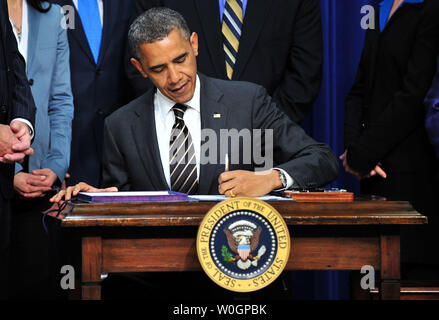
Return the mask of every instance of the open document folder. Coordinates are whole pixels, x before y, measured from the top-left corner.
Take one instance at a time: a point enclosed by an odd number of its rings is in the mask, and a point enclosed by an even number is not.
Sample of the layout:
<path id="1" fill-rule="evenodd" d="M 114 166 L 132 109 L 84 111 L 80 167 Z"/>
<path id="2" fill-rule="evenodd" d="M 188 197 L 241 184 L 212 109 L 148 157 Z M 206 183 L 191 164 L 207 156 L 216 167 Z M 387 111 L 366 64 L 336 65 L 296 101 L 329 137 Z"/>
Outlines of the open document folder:
<path id="1" fill-rule="evenodd" d="M 228 199 L 228 198 L 223 195 L 192 195 L 187 197 L 189 198 L 189 199 L 197 201 L 222 201 Z M 267 195 L 265 196 L 257 197 L 255 198 L 261 200 L 266 201 L 296 201 L 291 198 L 281 197 L 279 196 Z"/>
<path id="2" fill-rule="evenodd" d="M 146 202 L 169 201 L 184 201 L 188 200 L 188 194 L 180 193 L 172 191 L 124 191 L 122 192 L 79 192 L 76 199 L 82 201 L 94 203 L 134 202 Z"/>
<path id="3" fill-rule="evenodd" d="M 192 195 L 188 196 L 187 194 L 170 191 L 140 191 L 131 192 L 80 192 L 76 199 L 81 201 L 93 203 L 103 203 L 126 202 L 150 202 L 183 201 L 222 201 L 228 199 L 223 195 Z M 295 201 L 290 198 L 269 195 L 256 198 L 265 201 Z"/>

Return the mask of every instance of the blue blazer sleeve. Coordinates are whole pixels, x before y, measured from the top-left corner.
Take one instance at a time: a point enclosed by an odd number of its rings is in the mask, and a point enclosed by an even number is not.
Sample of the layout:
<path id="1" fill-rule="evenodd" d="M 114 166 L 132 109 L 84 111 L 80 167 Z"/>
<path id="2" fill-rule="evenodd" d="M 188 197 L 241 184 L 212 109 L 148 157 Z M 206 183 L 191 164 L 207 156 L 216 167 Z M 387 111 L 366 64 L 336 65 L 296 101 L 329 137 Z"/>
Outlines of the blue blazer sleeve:
<path id="1" fill-rule="evenodd" d="M 74 114 L 73 99 L 71 88 L 69 56 L 70 56 L 67 34 L 67 30 L 59 26 L 58 37 L 57 53 L 54 72 L 52 76 L 52 83 L 48 109 L 48 113 L 50 122 L 50 148 L 48 153 L 42 163 L 42 167 L 52 169 L 57 175 L 60 181 L 63 181 L 69 166 L 70 156 L 70 152 L 73 112 Z M 60 13 L 59 18 L 61 22 L 62 17 Z"/>
<path id="2" fill-rule="evenodd" d="M 30 31 L 29 44 L 28 77 L 35 79 L 32 90 L 37 107 L 36 126 L 37 132 L 33 146 L 35 153 L 29 162 L 29 170 L 48 168 L 55 172 L 60 181 L 63 181 L 69 165 L 73 110 L 73 100 L 71 88 L 69 53 L 67 31 L 61 27 L 60 23 L 62 16 L 59 6 L 53 4 L 51 10 L 47 13 L 41 13 L 29 7 L 29 25 Z M 15 173 L 23 169 L 20 164 L 16 164 Z"/>

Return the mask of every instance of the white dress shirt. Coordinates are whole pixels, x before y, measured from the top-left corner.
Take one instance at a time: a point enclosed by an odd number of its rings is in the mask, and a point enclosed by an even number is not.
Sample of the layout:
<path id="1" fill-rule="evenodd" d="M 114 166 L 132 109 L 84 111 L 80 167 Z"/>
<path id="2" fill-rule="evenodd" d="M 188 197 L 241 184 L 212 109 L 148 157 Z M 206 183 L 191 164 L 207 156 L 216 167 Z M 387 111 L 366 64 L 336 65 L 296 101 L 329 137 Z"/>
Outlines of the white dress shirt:
<path id="1" fill-rule="evenodd" d="M 157 136 L 160 155 L 165 177 L 168 187 L 170 184 L 169 146 L 172 129 L 175 122 L 175 116 L 172 108 L 176 103 L 165 96 L 158 89 L 154 97 L 154 112 L 156 127 L 156 136 Z M 188 107 L 184 114 L 184 121 L 192 138 L 196 159 L 197 172 L 198 180 L 200 176 L 200 160 L 201 138 L 201 125 L 200 102 L 200 81 L 197 74 L 195 89 L 193 98 L 188 102 L 184 104 Z M 283 172 L 287 180 L 287 189 L 293 186 L 294 181 L 290 175 L 284 170 L 276 167 L 275 169 Z"/>
<path id="2" fill-rule="evenodd" d="M 101 26 L 103 26 L 103 0 L 96 0 L 98 1 L 98 5 L 100 14 L 101 22 Z M 78 0 L 72 0 L 74 5 L 78 11 Z"/>
<path id="3" fill-rule="evenodd" d="M 175 122 L 175 116 L 172 108 L 176 103 L 165 96 L 158 89 L 154 98 L 154 110 L 157 136 L 161 159 L 165 177 L 169 187 L 170 185 L 170 175 L 169 152 L 169 147 L 172 128 Z M 195 89 L 193 97 L 190 101 L 184 104 L 188 107 L 184 114 L 184 121 L 191 136 L 193 142 L 196 160 L 197 173 L 198 179 L 200 174 L 200 156 L 201 134 L 200 96 L 200 82 L 197 74 Z"/>
<path id="4" fill-rule="evenodd" d="M 16 38 L 17 44 L 18 44 L 18 48 L 21 54 L 24 58 L 27 64 L 28 56 L 28 36 L 29 32 L 28 13 L 28 5 L 26 0 L 22 0 L 22 19 L 21 36 L 21 40 L 19 37 L 16 29 L 11 19 L 10 20 L 12 27 L 13 32 Z"/>

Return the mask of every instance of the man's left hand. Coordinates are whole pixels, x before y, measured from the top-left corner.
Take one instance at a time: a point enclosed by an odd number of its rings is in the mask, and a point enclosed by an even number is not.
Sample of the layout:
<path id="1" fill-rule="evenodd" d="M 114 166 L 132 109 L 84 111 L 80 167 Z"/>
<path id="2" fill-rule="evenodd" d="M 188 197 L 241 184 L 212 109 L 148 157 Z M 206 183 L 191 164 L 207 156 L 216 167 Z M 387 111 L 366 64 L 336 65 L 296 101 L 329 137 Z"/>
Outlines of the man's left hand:
<path id="1" fill-rule="evenodd" d="M 282 187 L 282 182 L 279 176 L 279 170 L 272 170 L 257 172 L 240 170 L 223 172 L 219 177 L 219 193 L 230 197 L 243 196 L 256 197 L 265 195 L 274 190 Z"/>

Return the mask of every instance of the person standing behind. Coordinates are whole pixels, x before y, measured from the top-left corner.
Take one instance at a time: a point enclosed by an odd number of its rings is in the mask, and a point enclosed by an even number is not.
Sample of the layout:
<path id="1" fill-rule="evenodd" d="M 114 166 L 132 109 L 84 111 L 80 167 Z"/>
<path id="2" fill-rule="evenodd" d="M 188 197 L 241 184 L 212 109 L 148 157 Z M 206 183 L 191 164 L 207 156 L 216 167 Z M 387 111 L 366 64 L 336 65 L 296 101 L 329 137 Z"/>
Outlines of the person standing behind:
<path id="1" fill-rule="evenodd" d="M 380 3 L 375 29 L 368 29 L 356 79 L 353 86 L 346 99 L 345 136 L 346 152 L 340 157 L 346 170 L 361 180 L 361 193 L 383 196 L 391 199 L 409 201 L 417 211 L 427 216 L 430 223 L 426 226 L 401 228 L 401 257 L 403 278 L 414 279 L 428 274 L 421 269 L 439 271 L 439 255 L 432 253 L 437 251 L 439 225 L 437 207 L 437 186 L 434 179 L 437 168 L 434 152 L 429 142 L 425 126 L 425 110 L 423 102 L 434 76 L 439 48 L 439 2 L 435 0 L 385 0 Z"/>
<path id="2" fill-rule="evenodd" d="M 49 259 L 49 237 L 44 231 L 41 221 L 41 213 L 49 207 L 48 193 L 55 186 L 61 186 L 68 168 L 70 158 L 71 126 L 73 115 L 73 100 L 70 82 L 69 49 L 66 30 L 60 25 L 63 15 L 59 6 L 40 0 L 8 0 L 10 16 L 20 52 L 27 62 L 27 74 L 37 109 L 36 120 L 36 134 L 33 144 L 35 152 L 29 161 L 28 168 L 24 168 L 20 163 L 15 166 L 14 188 L 18 196 L 12 203 L 11 276 L 14 282 L 10 287 L 10 298 L 49 298 L 50 270 Z M 31 273 L 33 277 L 23 277 Z"/>
<path id="3" fill-rule="evenodd" d="M 198 69 L 207 76 L 228 80 L 249 81 L 263 86 L 273 98 L 279 108 L 297 123 L 301 122 L 309 113 L 318 95 L 321 86 L 323 55 L 323 43 L 319 0 L 196 0 L 192 1 L 170 0 L 136 0 L 135 18 L 151 7 L 168 7 L 182 14 L 188 23 L 190 30 L 197 33 L 199 37 L 199 50 Z M 152 87 L 148 80 L 141 77 L 127 60 L 127 72 L 138 97 Z"/>
<path id="4" fill-rule="evenodd" d="M 25 73 L 25 63 L 18 50 L 8 17 L 7 1 L 0 1 L 0 300 L 6 299 L 7 295 L 8 266 L 10 245 L 10 200 L 13 194 L 13 185 L 14 161 L 22 161 L 25 157 L 33 154 L 33 150 L 30 146 L 35 117 L 35 106 Z"/>
<path id="5" fill-rule="evenodd" d="M 123 67 L 129 21 L 133 5 L 131 0 L 55 0 L 55 2 L 70 12 L 74 11 L 74 26 L 68 26 L 68 36 L 70 48 L 70 60 L 72 89 L 74 98 L 75 112 L 72 128 L 72 137 L 70 167 L 68 172 L 71 177 L 68 181 L 69 185 L 84 181 L 93 184 L 99 184 L 101 172 L 101 159 L 103 139 L 103 125 L 105 117 L 118 108 L 130 101 L 130 93 L 127 79 Z"/>

